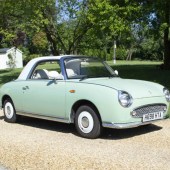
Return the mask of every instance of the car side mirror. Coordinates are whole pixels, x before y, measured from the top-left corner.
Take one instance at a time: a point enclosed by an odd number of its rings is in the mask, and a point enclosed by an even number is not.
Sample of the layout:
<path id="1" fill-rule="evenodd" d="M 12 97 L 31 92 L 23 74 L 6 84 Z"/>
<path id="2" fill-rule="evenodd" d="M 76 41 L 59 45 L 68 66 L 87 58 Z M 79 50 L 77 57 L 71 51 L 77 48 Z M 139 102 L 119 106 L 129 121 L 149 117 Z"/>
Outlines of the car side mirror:
<path id="1" fill-rule="evenodd" d="M 51 79 L 59 80 L 63 80 L 64 79 L 63 75 L 58 73 L 59 72 L 54 71 L 50 71 L 48 75 Z"/>
<path id="2" fill-rule="evenodd" d="M 114 71 L 117 76 L 119 74 L 117 70 Z"/>

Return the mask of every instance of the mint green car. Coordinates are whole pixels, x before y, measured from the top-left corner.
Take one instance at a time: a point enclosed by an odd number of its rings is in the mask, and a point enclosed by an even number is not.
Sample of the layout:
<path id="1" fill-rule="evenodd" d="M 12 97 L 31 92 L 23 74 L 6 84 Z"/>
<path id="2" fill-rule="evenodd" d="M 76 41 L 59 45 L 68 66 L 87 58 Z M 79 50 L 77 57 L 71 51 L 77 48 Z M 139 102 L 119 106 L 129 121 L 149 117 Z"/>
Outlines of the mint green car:
<path id="1" fill-rule="evenodd" d="M 97 138 L 101 133 L 103 127 L 119 129 L 130 128 L 152 123 L 158 120 L 162 120 L 166 118 L 170 100 L 170 92 L 164 86 L 154 83 L 145 81 L 125 79 L 120 78 L 113 69 L 104 62 L 99 61 L 95 58 L 83 56 L 51 56 L 47 57 L 42 57 L 31 60 L 25 67 L 17 79 L 2 86 L 0 90 L 0 107 L 3 108 L 5 121 L 13 123 L 17 121 L 20 116 L 25 116 L 38 118 L 67 123 L 74 123 L 79 135 L 86 138 Z"/>

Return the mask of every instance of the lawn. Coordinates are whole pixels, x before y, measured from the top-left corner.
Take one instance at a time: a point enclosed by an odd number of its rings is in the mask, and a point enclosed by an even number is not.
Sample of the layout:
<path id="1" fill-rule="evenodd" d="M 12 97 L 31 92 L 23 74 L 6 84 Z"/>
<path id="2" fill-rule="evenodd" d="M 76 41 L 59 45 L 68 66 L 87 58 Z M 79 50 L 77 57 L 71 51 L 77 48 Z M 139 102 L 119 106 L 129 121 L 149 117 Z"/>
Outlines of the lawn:
<path id="1" fill-rule="evenodd" d="M 0 86 L 3 85 L 3 84 L 16 79 L 19 75 L 22 70 L 23 69 L 16 69 L 10 70 L 12 69 L 8 69 L 4 70 L 0 70 Z"/>
<path id="2" fill-rule="evenodd" d="M 160 66 L 161 62 L 141 61 L 117 61 L 116 65 L 115 63 L 114 65 L 112 61 L 109 61 L 108 64 L 111 65 L 114 70 L 118 70 L 119 74 L 119 76 L 123 78 L 134 79 L 146 80 L 159 83 L 165 86 L 169 89 L 170 89 L 170 70 L 163 70 L 159 69 L 159 64 Z M 13 70 L 0 70 L 0 86 L 9 81 L 16 79 L 22 70 L 23 69 L 15 69 Z"/>
<path id="3" fill-rule="evenodd" d="M 169 89 L 170 91 L 170 70 L 161 70 L 158 66 L 162 63 L 160 62 L 142 61 L 117 61 L 116 65 L 115 63 L 114 65 L 111 61 L 107 63 L 110 65 L 111 65 L 114 70 L 118 70 L 119 74 L 120 77 L 124 78 L 133 79 L 137 79 L 150 81 L 158 83 L 163 85 Z"/>

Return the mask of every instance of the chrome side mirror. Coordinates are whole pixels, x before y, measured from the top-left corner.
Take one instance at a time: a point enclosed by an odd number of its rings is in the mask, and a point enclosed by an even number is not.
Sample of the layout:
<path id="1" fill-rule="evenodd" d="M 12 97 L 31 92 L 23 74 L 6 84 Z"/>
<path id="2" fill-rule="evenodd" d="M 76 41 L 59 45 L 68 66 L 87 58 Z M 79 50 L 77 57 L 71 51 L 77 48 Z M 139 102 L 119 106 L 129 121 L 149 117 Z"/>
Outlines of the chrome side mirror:
<path id="1" fill-rule="evenodd" d="M 117 70 L 114 71 L 117 76 L 119 74 Z"/>

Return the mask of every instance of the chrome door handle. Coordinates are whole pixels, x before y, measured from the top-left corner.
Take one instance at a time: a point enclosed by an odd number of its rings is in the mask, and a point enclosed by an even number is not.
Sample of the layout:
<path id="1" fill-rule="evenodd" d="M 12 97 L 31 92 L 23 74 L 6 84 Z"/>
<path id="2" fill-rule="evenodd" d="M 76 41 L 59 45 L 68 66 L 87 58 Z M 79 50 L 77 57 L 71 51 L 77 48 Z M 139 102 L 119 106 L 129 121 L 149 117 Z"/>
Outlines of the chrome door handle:
<path id="1" fill-rule="evenodd" d="M 21 89 L 25 90 L 30 89 L 28 88 L 30 87 L 26 86 Z"/>

